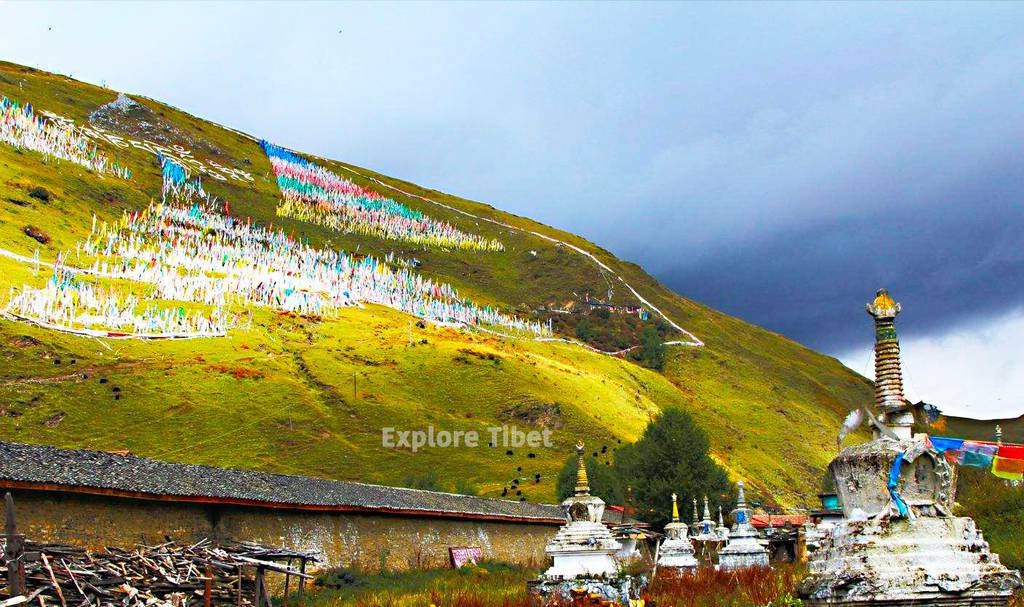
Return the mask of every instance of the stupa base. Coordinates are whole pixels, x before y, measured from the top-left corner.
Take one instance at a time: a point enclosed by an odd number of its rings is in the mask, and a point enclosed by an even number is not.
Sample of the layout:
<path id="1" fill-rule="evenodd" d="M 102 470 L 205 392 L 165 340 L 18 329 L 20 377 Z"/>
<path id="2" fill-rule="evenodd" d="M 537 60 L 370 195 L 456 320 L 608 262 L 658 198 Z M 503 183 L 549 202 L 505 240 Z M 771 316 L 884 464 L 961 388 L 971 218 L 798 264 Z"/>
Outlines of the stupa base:
<path id="1" fill-rule="evenodd" d="M 913 521 L 901 519 L 872 521 L 848 521 L 839 526 L 808 563 L 809 576 L 802 581 L 798 590 L 806 605 L 825 606 L 905 605 L 1006 606 L 1015 587 L 1021 586 L 1020 574 L 1001 565 L 998 556 L 992 553 L 971 518 L 920 517 Z"/>
<path id="2" fill-rule="evenodd" d="M 545 577 L 552 579 L 574 579 L 584 577 L 614 577 L 619 569 L 613 555 L 606 551 L 593 551 L 589 552 L 577 551 L 575 552 L 560 553 L 548 552 L 553 558 L 554 564 L 544 573 Z"/>
<path id="3" fill-rule="evenodd" d="M 532 595 L 541 598 L 543 603 L 558 597 L 566 601 L 571 601 L 575 604 L 598 604 L 606 602 L 622 605 L 628 605 L 630 601 L 640 598 L 648 583 L 647 578 L 643 576 L 583 577 L 572 579 L 550 578 L 543 574 L 539 579 L 528 583 L 528 592 Z"/>

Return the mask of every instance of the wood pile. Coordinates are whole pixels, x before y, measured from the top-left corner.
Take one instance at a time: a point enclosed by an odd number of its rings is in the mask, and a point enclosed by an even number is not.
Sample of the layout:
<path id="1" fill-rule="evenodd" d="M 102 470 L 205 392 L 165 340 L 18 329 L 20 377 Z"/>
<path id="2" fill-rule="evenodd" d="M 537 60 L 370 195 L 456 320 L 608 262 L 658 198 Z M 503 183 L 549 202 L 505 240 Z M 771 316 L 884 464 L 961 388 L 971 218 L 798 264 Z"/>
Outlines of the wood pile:
<path id="1" fill-rule="evenodd" d="M 12 597 L 10 587 L 0 592 L 0 607 L 57 607 L 166 607 L 229 605 L 240 607 L 270 607 L 264 574 L 271 571 L 286 576 L 286 588 L 292 577 L 297 577 L 299 593 L 305 588 L 305 563 L 316 560 L 311 554 L 249 544 L 217 544 L 204 540 L 189 546 L 170 542 L 153 546 L 138 546 L 131 551 L 108 547 L 96 552 L 73 546 L 24 543 L 21 559 L 24 569 L 24 593 Z M 7 579 L 9 562 L 0 557 L 0 574 Z M 292 567 L 292 561 L 299 562 L 299 567 Z"/>

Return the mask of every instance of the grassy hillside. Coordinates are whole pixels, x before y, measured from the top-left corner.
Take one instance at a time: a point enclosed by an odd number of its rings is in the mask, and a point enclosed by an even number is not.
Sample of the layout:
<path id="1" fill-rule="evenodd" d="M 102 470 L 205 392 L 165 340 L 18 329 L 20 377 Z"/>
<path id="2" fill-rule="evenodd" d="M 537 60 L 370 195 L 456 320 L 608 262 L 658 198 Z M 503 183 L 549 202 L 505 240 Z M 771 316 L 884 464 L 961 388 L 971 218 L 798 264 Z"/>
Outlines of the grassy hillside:
<path id="1" fill-rule="evenodd" d="M 122 449 L 164 459 L 400 484 L 410 476 L 436 470 L 449 488 L 461 481 L 476 485 L 483 494 L 498 495 L 512 478 L 542 474 L 541 483 L 523 483 L 529 500 L 553 500 L 555 475 L 576 437 L 609 449 L 636 438 L 647 420 L 668 405 L 688 409 L 710 436 L 716 458 L 767 500 L 787 505 L 811 505 L 823 469 L 835 452 L 835 435 L 845 411 L 872 398 L 869 383 L 834 360 L 780 336 L 708 308 L 671 292 L 642 270 L 579 237 L 500 210 L 334 161 L 316 159 L 339 174 L 465 231 L 503 241 L 504 252 L 447 251 L 343 233 L 274 215 L 279 193 L 269 161 L 255 140 L 144 97 L 132 96 L 143 108 L 135 118 L 102 123 L 122 136 L 181 144 L 202 160 L 252 173 L 254 182 L 203 180 L 209 191 L 230 202 L 232 214 L 279 227 L 316 246 L 419 259 L 424 275 L 449 283 L 474 300 L 543 320 L 544 308 L 589 292 L 616 305 L 640 304 L 625 283 L 706 345 L 702 347 L 669 347 L 666 369 L 657 372 L 571 344 L 501 338 L 436 326 L 416 327 L 411 316 L 378 306 L 345 309 L 337 319 L 305 318 L 256 309 L 251 327 L 232 330 L 226 338 L 171 342 L 115 341 L 83 338 L 0 319 L 0 438 L 103 449 Z M 160 166 L 151 151 L 101 144 L 101 150 L 133 170 L 131 181 L 100 177 L 80 167 L 0 144 L 0 249 L 50 262 L 88 234 L 93 215 L 114 223 L 124 210 L 141 210 L 160 194 Z M 382 448 L 381 426 L 477 429 L 504 423 L 555 429 L 553 449 L 481 449 L 409 451 Z M 0 63 L 0 93 L 88 126 L 90 114 L 118 97 L 114 91 L 10 64 Z M 0 257 L 0 302 L 11 287 L 43 284 L 50 274 L 8 257 Z M 643 322 L 616 318 L 600 344 L 633 345 Z M 44 230 L 51 240 L 44 246 L 24 233 L 26 225 Z M 605 264 L 610 272 L 583 255 L 549 238 L 581 248 Z M 48 202 L 28 195 L 39 186 L 51 193 Z M 568 333 L 579 318 L 569 317 L 562 330 Z"/>

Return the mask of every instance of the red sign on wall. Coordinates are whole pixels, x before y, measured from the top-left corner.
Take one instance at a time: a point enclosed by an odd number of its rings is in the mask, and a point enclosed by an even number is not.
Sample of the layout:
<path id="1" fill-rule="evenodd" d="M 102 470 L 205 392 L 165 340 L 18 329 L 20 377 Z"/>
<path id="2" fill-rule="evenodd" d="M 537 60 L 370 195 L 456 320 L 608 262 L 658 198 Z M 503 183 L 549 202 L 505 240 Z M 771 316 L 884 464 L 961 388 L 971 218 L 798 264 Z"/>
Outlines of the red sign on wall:
<path id="1" fill-rule="evenodd" d="M 480 547 L 449 547 L 449 552 L 451 563 L 453 568 L 459 568 L 470 563 L 477 564 L 482 558 L 482 551 Z"/>

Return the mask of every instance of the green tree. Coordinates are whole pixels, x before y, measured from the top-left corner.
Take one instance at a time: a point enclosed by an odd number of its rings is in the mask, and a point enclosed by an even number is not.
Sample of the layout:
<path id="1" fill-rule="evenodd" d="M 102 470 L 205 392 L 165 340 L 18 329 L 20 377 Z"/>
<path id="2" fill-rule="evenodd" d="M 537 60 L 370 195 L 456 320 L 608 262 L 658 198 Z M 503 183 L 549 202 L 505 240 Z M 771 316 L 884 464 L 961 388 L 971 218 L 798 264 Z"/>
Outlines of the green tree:
<path id="1" fill-rule="evenodd" d="M 585 342 L 590 340 L 593 336 L 593 329 L 589 318 L 583 318 L 576 327 L 575 333 L 578 339 Z"/>
<path id="2" fill-rule="evenodd" d="M 592 453 L 586 453 L 584 458 L 591 494 L 603 499 L 607 504 L 621 505 L 623 501 L 623 491 L 622 484 L 614 468 L 598 458 L 592 456 Z M 566 461 L 558 476 L 556 483 L 556 490 L 560 501 L 574 494 L 577 470 L 577 457 L 574 453 Z"/>
<path id="3" fill-rule="evenodd" d="M 643 365 L 651 369 L 662 370 L 664 367 L 666 359 L 666 348 L 656 328 L 652 325 L 648 325 L 643 330 L 640 337 L 641 344 L 640 353 L 640 360 Z"/>
<path id="4" fill-rule="evenodd" d="M 658 527 L 668 522 L 671 514 L 671 493 L 679 495 L 681 513 L 685 518 L 694 497 L 701 503 L 706 494 L 716 514 L 718 504 L 727 512 L 735 505 L 735 489 L 722 468 L 710 458 L 708 438 L 687 413 L 677 408 L 669 408 L 648 424 L 641 438 L 636 443 L 616 450 L 615 469 L 618 477 L 631 487 L 631 498 L 636 518 Z"/>

